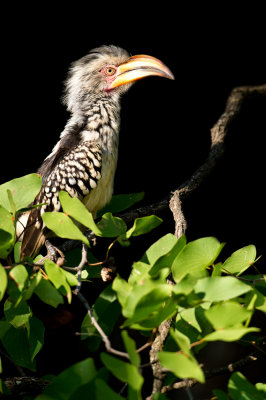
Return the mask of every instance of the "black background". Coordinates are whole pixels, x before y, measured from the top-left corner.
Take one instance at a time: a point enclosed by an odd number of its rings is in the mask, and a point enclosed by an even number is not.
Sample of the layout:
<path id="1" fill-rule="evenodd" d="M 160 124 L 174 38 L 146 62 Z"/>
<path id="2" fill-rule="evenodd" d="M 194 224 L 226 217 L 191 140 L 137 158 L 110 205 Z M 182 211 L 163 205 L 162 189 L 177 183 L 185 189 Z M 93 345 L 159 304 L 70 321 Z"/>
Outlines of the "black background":
<path id="1" fill-rule="evenodd" d="M 205 159 L 209 151 L 210 139 L 209 131 L 223 111 L 227 97 L 234 86 L 263 84 L 266 80 L 265 44 L 266 34 L 263 10 L 243 7 L 233 11 L 225 6 L 215 9 L 208 6 L 183 5 L 174 10 L 169 6 L 136 3 L 132 4 L 102 4 L 93 8 L 90 3 L 65 5 L 56 9 L 46 6 L 13 8 L 2 12 L 2 19 L 6 22 L 2 35 L 2 122 L 0 178 L 2 182 L 35 171 L 54 146 L 69 116 L 60 100 L 67 71 L 70 63 L 86 54 L 90 49 L 103 44 L 114 44 L 125 48 L 132 54 L 144 53 L 160 58 L 175 73 L 175 81 L 152 77 L 137 82 L 123 98 L 122 103 L 119 162 L 115 182 L 115 193 L 146 191 L 144 204 L 161 199 L 170 191 L 178 187 Z M 185 202 L 184 208 L 188 224 L 187 234 L 190 240 L 207 235 L 212 235 L 228 243 L 228 252 L 251 243 L 257 246 L 259 255 L 264 252 L 264 141 L 266 130 L 265 113 L 265 96 L 245 103 L 243 111 L 228 133 L 224 157 L 213 173 L 193 196 Z M 165 230 L 173 230 L 171 223 Z M 171 221 L 170 213 L 166 218 Z"/>
<path id="2" fill-rule="evenodd" d="M 233 88 L 240 85 L 257 85 L 266 83 L 265 45 L 266 41 L 265 14 L 264 10 L 241 7 L 234 11 L 224 4 L 214 9 L 210 6 L 188 4 L 179 6 L 174 10 L 170 4 L 139 3 L 102 3 L 94 9 L 89 2 L 80 4 L 76 2 L 57 5 L 57 9 L 39 4 L 38 8 L 13 5 L 9 10 L 2 10 L 2 22 L 1 143 L 0 176 L 2 182 L 36 171 L 57 141 L 69 116 L 60 100 L 67 71 L 70 63 L 86 54 L 89 50 L 103 44 L 114 44 L 125 48 L 132 54 L 147 54 L 160 58 L 175 74 L 175 81 L 152 77 L 137 82 L 123 98 L 122 103 L 119 160 L 115 183 L 115 194 L 145 191 L 145 205 L 164 197 L 187 179 L 204 161 L 208 155 L 210 143 L 210 130 L 223 111 L 227 97 Z M 188 225 L 187 235 L 189 240 L 205 236 L 213 236 L 228 243 L 222 253 L 226 256 L 244 245 L 255 244 L 259 255 L 263 256 L 258 264 L 262 271 L 265 264 L 265 191 L 264 187 L 265 177 L 266 96 L 246 101 L 241 114 L 231 126 L 226 139 L 225 155 L 205 183 L 183 204 Z M 165 233 L 174 229 L 171 213 L 165 212 L 163 226 L 151 237 L 141 238 L 131 250 L 131 258 L 137 260 L 151 243 Z M 55 358 L 60 365 L 58 372 L 62 370 L 60 360 L 64 353 L 64 340 L 60 354 L 56 352 L 60 339 L 54 343 Z M 72 364 L 68 354 L 66 364 Z"/>

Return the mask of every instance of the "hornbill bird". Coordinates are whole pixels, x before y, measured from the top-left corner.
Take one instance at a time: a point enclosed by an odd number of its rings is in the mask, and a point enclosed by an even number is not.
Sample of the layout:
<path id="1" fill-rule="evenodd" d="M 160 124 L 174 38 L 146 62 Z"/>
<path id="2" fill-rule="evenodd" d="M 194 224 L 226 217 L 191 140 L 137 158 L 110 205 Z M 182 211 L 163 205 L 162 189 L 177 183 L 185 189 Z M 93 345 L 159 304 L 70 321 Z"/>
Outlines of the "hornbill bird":
<path id="1" fill-rule="evenodd" d="M 120 98 L 136 80 L 153 75 L 174 79 L 173 74 L 161 61 L 153 57 L 145 55 L 130 56 L 127 51 L 118 47 L 112 45 L 100 47 L 92 50 L 88 54 L 71 65 L 65 85 L 64 103 L 71 115 L 57 143 L 50 154 L 45 160 L 37 172 L 42 176 L 42 189 L 33 204 L 44 204 L 33 209 L 22 216 L 19 223 L 24 229 L 21 250 L 21 258 L 28 256 L 34 257 L 43 245 L 49 233 L 41 217 L 45 211 L 59 211 L 61 206 L 58 197 L 59 191 L 64 190 L 68 192 L 70 196 L 80 198 L 91 213 L 95 216 L 97 211 L 102 208 L 110 201 L 113 191 L 114 176 L 117 164 L 120 111 Z"/>

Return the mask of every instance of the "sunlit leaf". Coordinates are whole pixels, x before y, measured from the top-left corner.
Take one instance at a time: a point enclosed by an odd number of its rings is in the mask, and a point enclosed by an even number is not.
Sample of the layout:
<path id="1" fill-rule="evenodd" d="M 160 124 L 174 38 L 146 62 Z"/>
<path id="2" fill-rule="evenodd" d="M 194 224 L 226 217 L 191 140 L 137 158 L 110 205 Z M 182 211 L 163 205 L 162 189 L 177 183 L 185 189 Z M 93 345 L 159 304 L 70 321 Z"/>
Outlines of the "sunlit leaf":
<path id="1" fill-rule="evenodd" d="M 18 265 L 13 268 L 12 269 L 9 274 L 10 278 L 14 281 L 19 291 L 22 291 L 24 288 L 29 276 L 27 271 L 24 265 Z"/>
<path id="2" fill-rule="evenodd" d="M 202 383 L 204 383 L 205 380 L 203 372 L 199 365 L 195 359 L 186 355 L 180 353 L 166 352 L 159 352 L 158 357 L 162 365 L 174 373 L 178 377 L 182 379 L 194 378 L 195 379 Z"/>
<path id="3" fill-rule="evenodd" d="M 90 246 L 88 239 L 84 236 L 80 230 L 69 217 L 65 213 L 61 212 L 47 212 L 43 214 L 42 218 L 47 227 L 53 231 L 57 236 L 68 239 L 79 240 L 86 244 L 86 245 Z"/>
<path id="4" fill-rule="evenodd" d="M 154 215 L 149 215 L 151 216 L 147 216 L 140 218 L 136 218 L 134 222 L 133 227 L 129 229 L 126 233 L 126 238 L 128 239 L 132 236 L 136 236 L 148 233 L 149 232 L 153 229 L 155 228 L 162 223 L 162 219 Z"/>
<path id="5" fill-rule="evenodd" d="M 183 249 L 186 244 L 186 238 L 183 234 L 176 242 L 172 248 L 164 255 L 163 255 L 157 259 L 153 266 L 150 270 L 150 275 L 156 275 L 159 270 L 166 267 L 171 268 L 173 262 L 176 258 L 177 256 Z"/>
<path id="6" fill-rule="evenodd" d="M 140 363 L 141 360 L 139 355 L 136 350 L 136 344 L 134 340 L 128 335 L 127 331 L 123 330 L 121 334 L 126 350 L 127 354 L 128 353 L 131 363 L 137 367 L 139 367 Z"/>
<path id="7" fill-rule="evenodd" d="M 110 213 L 107 213 L 103 215 L 101 219 L 97 225 L 100 230 L 101 231 L 100 236 L 109 237 L 116 237 L 125 234 L 127 227 L 125 223 L 121 218 L 115 217 Z"/>
<path id="8" fill-rule="evenodd" d="M 227 342 L 239 340 L 241 337 L 248 333 L 253 332 L 257 332 L 261 330 L 258 328 L 247 328 L 236 326 L 237 327 L 232 327 L 223 329 L 221 328 L 218 330 L 211 333 L 204 337 L 205 341 L 219 341 L 217 340 L 224 341 L 229 341 Z"/>
<path id="9" fill-rule="evenodd" d="M 10 212 L 5 208 L 1 205 L 0 206 L 0 258 L 1 258 L 5 259 L 11 251 L 13 247 L 15 240 L 15 235 L 14 218 Z"/>
<path id="10" fill-rule="evenodd" d="M 177 243 L 177 239 L 174 234 L 168 233 L 162 237 L 152 244 L 142 257 L 140 261 L 147 264 L 152 265 L 161 257 L 165 255 L 171 251 L 176 244 Z"/>
<path id="11" fill-rule="evenodd" d="M 242 273 L 255 261 L 256 257 L 256 249 L 254 245 L 250 245 L 242 248 L 233 253 L 227 260 L 223 263 L 222 268 L 225 272 L 229 272 L 232 274 L 238 274 L 238 275 Z"/>
<path id="12" fill-rule="evenodd" d="M 265 389 L 261 386 L 262 387 L 256 385 L 256 387 L 249 382 L 245 377 L 244 375 L 239 372 L 234 372 L 231 376 L 231 377 L 228 384 L 228 390 L 230 397 L 234 400 L 265 400 Z"/>
<path id="13" fill-rule="evenodd" d="M 217 329 L 224 328 L 238 324 L 243 322 L 249 318 L 252 312 L 243 307 L 238 303 L 231 301 L 226 301 L 228 302 L 219 303 L 212 306 L 212 307 L 205 311 L 206 316 L 214 328 Z"/>
<path id="14" fill-rule="evenodd" d="M 50 280 L 59 292 L 63 295 L 67 297 L 69 303 L 71 303 L 72 295 L 71 289 L 67 281 L 66 275 L 65 274 L 63 270 L 56 264 L 50 260 L 45 260 L 45 270 Z"/>
<path id="15" fill-rule="evenodd" d="M 206 237 L 188 243 L 178 254 L 174 261 L 172 265 L 172 270 L 173 276 L 176 282 L 178 282 L 185 276 L 189 273 L 193 274 L 195 272 L 200 271 L 205 269 L 213 263 L 218 256 L 223 246 L 216 238 L 212 237 Z"/>
<path id="16" fill-rule="evenodd" d="M 66 213 L 72 217 L 77 221 L 88 228 L 92 230 L 96 235 L 101 236 L 101 232 L 95 223 L 92 215 L 88 210 L 84 204 L 77 198 L 76 197 L 72 197 L 65 191 L 60 191 L 59 194 L 59 199 L 63 209 Z"/>
<path id="17" fill-rule="evenodd" d="M 1 301 L 5 293 L 6 287 L 7 287 L 7 283 L 8 281 L 6 272 L 2 265 L 0 263 L 0 301 Z"/>
<path id="18" fill-rule="evenodd" d="M 209 277 L 201 279 L 196 283 L 195 288 L 195 292 L 200 294 L 203 296 L 204 300 L 213 302 L 222 301 L 234 298 L 247 292 L 253 289 L 252 287 L 244 283 L 238 279 L 233 277 L 228 276 L 222 277 L 217 276 L 213 277 Z"/>
<path id="19" fill-rule="evenodd" d="M 23 208 L 28 206 L 35 198 L 39 192 L 41 188 L 42 184 L 42 179 L 40 175 L 36 174 L 30 174 L 25 176 L 15 179 L 0 185 L 0 204 L 4 207 L 9 211 L 12 212 L 13 206 L 10 202 L 7 190 L 10 190 L 17 211 Z"/>

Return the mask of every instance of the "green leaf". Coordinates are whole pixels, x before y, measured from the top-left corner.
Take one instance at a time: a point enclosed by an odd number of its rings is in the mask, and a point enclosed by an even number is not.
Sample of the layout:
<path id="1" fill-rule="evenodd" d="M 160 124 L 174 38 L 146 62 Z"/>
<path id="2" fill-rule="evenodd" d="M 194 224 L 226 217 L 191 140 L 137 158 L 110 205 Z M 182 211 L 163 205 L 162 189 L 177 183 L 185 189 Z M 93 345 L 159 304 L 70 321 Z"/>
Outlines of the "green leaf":
<path id="1" fill-rule="evenodd" d="M 156 275 L 160 269 L 164 268 L 166 267 L 171 268 L 173 262 L 176 258 L 177 256 L 183 249 L 186 244 L 186 238 L 183 234 L 176 242 L 169 252 L 157 259 L 150 271 L 150 275 Z"/>
<path id="2" fill-rule="evenodd" d="M 174 234 L 168 233 L 162 237 L 150 246 L 143 256 L 140 261 L 144 263 L 148 264 L 152 266 L 159 258 L 169 253 L 177 243 L 177 239 Z"/>
<path id="3" fill-rule="evenodd" d="M 155 393 L 153 397 L 153 400 L 168 400 L 168 396 L 167 398 L 164 394 L 159 393 Z"/>
<path id="4" fill-rule="evenodd" d="M 35 370 L 35 366 L 31 359 L 28 348 L 28 342 L 27 331 L 25 327 L 15 328 L 11 325 L 5 335 L 2 339 L 2 342 L 6 350 L 11 357 L 14 362 L 19 365 L 27 368 L 31 370 Z"/>
<path id="5" fill-rule="evenodd" d="M 149 232 L 153 229 L 155 228 L 162 223 L 162 219 L 154 215 L 144 217 L 140 218 L 136 218 L 134 222 L 133 227 L 129 229 L 126 233 L 126 238 L 128 239 L 132 236 L 137 236 L 148 233 Z"/>
<path id="6" fill-rule="evenodd" d="M 27 324 L 28 342 L 28 346 L 30 358 L 33 361 L 35 357 L 39 352 L 42 348 L 44 341 L 44 334 L 45 328 L 43 323 L 39 319 L 34 316 L 32 316 L 29 321 L 29 324 Z"/>
<path id="7" fill-rule="evenodd" d="M 78 280 L 76 276 L 72 273 L 63 269 L 61 269 L 62 272 L 66 279 L 67 283 L 71 286 L 77 286 L 78 284 Z"/>
<path id="8" fill-rule="evenodd" d="M 141 320 L 145 318 L 154 311 L 161 307 L 163 302 L 169 298 L 172 290 L 172 286 L 167 284 L 158 284 L 155 288 L 149 285 L 137 286 L 132 290 L 127 299 L 123 308 L 123 315 L 127 317 L 131 317 L 131 323 Z"/>
<path id="9" fill-rule="evenodd" d="M 136 366 L 120 360 L 110 355 L 105 353 L 101 353 L 101 360 L 107 369 L 111 371 L 114 376 L 118 379 L 129 384 L 132 388 L 136 390 L 140 390 L 143 384 L 144 380 L 142 376 L 140 375 Z"/>
<path id="10" fill-rule="evenodd" d="M 97 400 L 125 400 L 125 398 L 116 393 L 113 389 L 110 388 L 104 380 L 100 379 L 96 379 L 95 381 L 96 391 Z"/>
<path id="11" fill-rule="evenodd" d="M 252 312 L 243 307 L 238 303 L 231 301 L 226 302 L 217 304 L 205 311 L 205 315 L 215 329 L 219 329 L 224 328 L 238 324 L 243 322 L 249 318 Z"/>
<path id="12" fill-rule="evenodd" d="M 116 293 L 119 301 L 123 308 L 125 305 L 126 301 L 132 290 L 133 289 L 131 285 L 129 285 L 127 281 L 123 279 L 118 275 L 117 275 L 113 282 L 112 287 L 113 289 Z"/>
<path id="13" fill-rule="evenodd" d="M 129 284 L 134 287 L 135 285 L 142 284 L 146 279 L 150 280 L 149 272 L 150 270 L 150 265 L 147 264 L 140 261 L 133 263 L 132 270 L 130 275 L 128 281 Z"/>
<path id="14" fill-rule="evenodd" d="M 239 340 L 241 337 L 250 332 L 257 332 L 261 330 L 258 328 L 246 328 L 237 326 L 235 327 L 222 329 L 222 328 L 205 336 L 205 341 L 227 341 L 227 342 Z"/>
<path id="15" fill-rule="evenodd" d="M 10 203 L 8 196 L 8 190 L 10 190 L 17 212 L 18 211 L 23 208 L 28 206 L 35 198 L 41 189 L 42 183 L 42 179 L 40 175 L 36 174 L 30 174 L 25 176 L 12 180 L 4 184 L 0 185 L 0 204 L 4 207 L 9 211 L 12 212 L 13 207 Z"/>
<path id="16" fill-rule="evenodd" d="M 214 391 L 213 389 L 213 394 L 216 396 L 217 400 L 229 400 L 229 398 L 226 393 L 221 390 L 217 389 L 215 389 Z"/>
<path id="17" fill-rule="evenodd" d="M 180 353 L 166 352 L 159 352 L 158 357 L 162 365 L 174 373 L 178 377 L 182 379 L 193 378 L 202 383 L 205 381 L 204 375 L 202 370 L 195 359 L 186 355 Z"/>
<path id="18" fill-rule="evenodd" d="M 61 268 L 56 264 L 50 260 L 45 260 L 44 264 L 46 273 L 50 280 L 53 284 L 59 291 L 62 295 L 67 297 L 68 301 L 68 303 L 71 303 L 72 295 L 71 289 L 67 281 L 66 276 Z"/>
<path id="19" fill-rule="evenodd" d="M 236 251 L 223 263 L 222 268 L 225 272 L 230 272 L 231 274 L 235 274 L 239 275 L 245 271 L 254 262 L 256 258 L 256 248 L 254 245 L 250 245 L 242 248 Z"/>
<path id="20" fill-rule="evenodd" d="M 176 282 L 180 281 L 181 279 L 189 273 L 193 274 L 195 272 L 200 271 L 205 269 L 212 264 L 218 256 L 223 246 L 216 238 L 212 237 L 206 237 L 191 242 L 186 245 L 181 252 L 179 252 L 176 258 L 173 263 L 172 268 L 173 277 Z"/>
<path id="21" fill-rule="evenodd" d="M 228 390 L 230 397 L 234 400 L 265 400 L 265 394 L 264 390 L 259 390 L 254 386 L 246 379 L 244 375 L 239 372 L 234 372 L 231 376 L 228 386 Z"/>
<path id="22" fill-rule="evenodd" d="M 11 325 L 2 339 L 3 344 L 5 348 L 11 357 L 14 362 L 23 367 L 29 368 L 31 370 L 35 371 L 35 363 L 34 359 L 36 355 L 40 350 L 43 344 L 44 331 L 44 327 L 41 321 L 39 321 L 36 317 L 32 316 L 29 320 L 27 324 L 18 328 L 15 328 Z"/>
<path id="23" fill-rule="evenodd" d="M 18 305 L 13 304 L 9 299 L 7 299 L 4 305 L 4 310 L 5 316 L 8 322 L 16 328 L 17 328 L 26 324 L 31 316 L 32 315 L 31 310 L 27 303 L 25 301 L 21 301 Z"/>
<path id="24" fill-rule="evenodd" d="M 19 263 L 20 261 L 20 253 L 22 242 L 16 242 L 14 246 L 14 259 L 15 263 Z"/>
<path id="25" fill-rule="evenodd" d="M 107 213 L 103 215 L 101 219 L 97 225 L 101 232 L 100 236 L 107 237 L 116 237 L 125 234 L 127 227 L 125 223 L 121 218 L 115 217 L 110 213 Z"/>
<path id="26" fill-rule="evenodd" d="M 16 206 L 11 192 L 10 189 L 7 189 L 7 194 L 10 205 L 10 211 L 14 217 L 15 213 L 16 215 Z"/>
<path id="27" fill-rule="evenodd" d="M 64 303 L 63 297 L 61 295 L 51 283 L 43 278 L 42 278 L 36 287 L 35 286 L 34 292 L 43 302 L 50 305 L 55 308 L 60 304 Z"/>
<path id="28" fill-rule="evenodd" d="M 127 332 L 127 331 L 123 330 L 121 334 L 126 350 L 129 356 L 129 358 L 132 364 L 136 366 L 138 369 L 141 360 L 139 354 L 138 352 L 137 354 L 135 341 L 131 338 L 129 336 Z"/>
<path id="29" fill-rule="evenodd" d="M 117 300 L 116 294 L 113 290 L 111 285 L 108 285 L 101 293 L 98 297 L 93 307 L 93 313 L 97 321 L 105 333 L 106 335 L 110 335 L 121 313 L 121 308 Z M 90 316 L 87 314 L 84 319 L 82 323 L 81 330 L 82 333 L 87 333 L 89 337 L 89 341 L 88 346 L 91 351 L 97 350 L 100 345 L 102 340 L 98 332 L 91 322 Z"/>
<path id="30" fill-rule="evenodd" d="M 133 322 L 135 321 L 134 314 L 133 317 L 128 319 L 124 322 L 123 327 L 129 326 L 133 329 L 136 329 L 144 331 L 145 330 L 153 330 L 153 328 L 157 328 L 163 321 L 167 320 L 172 317 L 176 313 L 177 309 L 177 303 L 173 298 L 169 298 L 169 299 L 162 303 L 160 307 L 158 307 L 155 311 L 145 318 L 137 322 Z"/>
<path id="31" fill-rule="evenodd" d="M 140 193 L 122 194 L 118 195 L 114 195 L 111 199 L 111 201 L 102 209 L 97 212 L 97 217 L 99 217 L 108 212 L 115 213 L 117 213 L 129 208 L 130 207 L 137 202 L 141 201 L 142 200 L 144 196 L 144 192 L 138 192 Z"/>
<path id="32" fill-rule="evenodd" d="M 76 390 L 83 385 L 93 380 L 97 373 L 94 363 L 93 358 L 88 358 L 84 360 L 73 365 L 62 372 L 57 376 L 53 379 L 52 383 L 45 388 L 42 394 L 38 396 L 38 400 L 69 400 Z"/>
<path id="33" fill-rule="evenodd" d="M 1 264 L 0 262 L 0 301 L 1 301 L 5 293 L 5 291 L 7 286 L 8 278 L 7 280 L 7 275 L 5 270 Z"/>
<path id="34" fill-rule="evenodd" d="M 21 292 L 24 288 L 29 276 L 27 271 L 24 265 L 17 265 L 10 271 L 9 275 L 11 279 L 15 282 L 16 286 L 19 290 Z"/>
<path id="35" fill-rule="evenodd" d="M 10 324 L 5 320 L 1 320 L 0 323 L 0 340 L 2 340 L 2 339 L 10 328 Z"/>
<path id="36" fill-rule="evenodd" d="M 13 247 L 15 240 L 15 235 L 14 218 L 10 212 L 5 208 L 1 205 L 0 206 L 0 258 L 1 258 L 5 259 L 11 251 Z"/>
<path id="37" fill-rule="evenodd" d="M 181 332 L 176 329 L 170 328 L 170 334 L 177 344 L 182 351 L 189 356 L 191 355 L 190 346 L 190 341 L 188 337 Z"/>
<path id="38" fill-rule="evenodd" d="M 90 246 L 88 239 L 84 236 L 77 226 L 74 223 L 65 213 L 61 212 L 47 212 L 43 214 L 42 218 L 47 227 L 53 231 L 57 236 L 64 238 L 76 240 L 80 240 L 88 246 Z"/>
<path id="39" fill-rule="evenodd" d="M 71 197 L 68 193 L 64 191 L 60 191 L 59 194 L 59 199 L 62 206 L 63 210 L 77 221 L 86 227 L 92 230 L 96 235 L 101 236 L 101 232 L 95 223 L 92 215 L 88 210 L 84 204 L 77 198 L 75 197 Z"/>
<path id="40" fill-rule="evenodd" d="M 205 301 L 217 302 L 231 299 L 241 295 L 253 289 L 252 287 L 244 283 L 238 279 L 233 277 L 228 276 L 222 277 L 216 276 L 214 277 L 209 277 L 201 279 L 196 283 L 195 288 L 195 292 L 203 296 Z"/>

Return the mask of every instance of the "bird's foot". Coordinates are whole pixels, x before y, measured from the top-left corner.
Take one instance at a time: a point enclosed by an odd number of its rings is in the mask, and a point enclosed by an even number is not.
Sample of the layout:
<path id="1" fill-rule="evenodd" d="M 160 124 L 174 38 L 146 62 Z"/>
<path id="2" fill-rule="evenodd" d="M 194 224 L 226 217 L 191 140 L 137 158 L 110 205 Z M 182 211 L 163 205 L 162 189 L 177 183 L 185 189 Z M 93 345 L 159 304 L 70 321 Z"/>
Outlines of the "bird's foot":
<path id="1" fill-rule="evenodd" d="M 64 253 L 56 247 L 48 240 L 47 241 L 46 239 L 45 244 L 47 251 L 47 255 L 41 259 L 38 263 L 40 264 L 44 264 L 45 260 L 50 260 L 54 262 L 58 265 L 60 266 L 64 265 L 65 259 Z"/>

